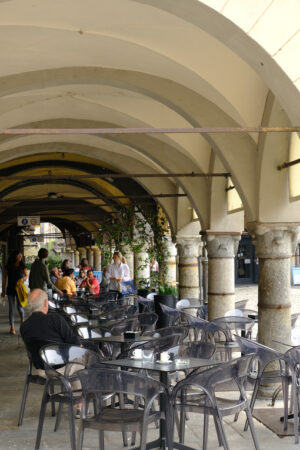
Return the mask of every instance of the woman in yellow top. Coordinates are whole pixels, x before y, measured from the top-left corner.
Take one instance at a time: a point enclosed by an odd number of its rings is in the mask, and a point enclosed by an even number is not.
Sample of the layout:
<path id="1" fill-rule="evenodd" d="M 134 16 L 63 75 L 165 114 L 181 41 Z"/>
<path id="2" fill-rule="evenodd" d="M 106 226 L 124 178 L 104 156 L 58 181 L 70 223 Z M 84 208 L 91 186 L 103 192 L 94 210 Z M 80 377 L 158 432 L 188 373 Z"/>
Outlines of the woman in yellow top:
<path id="1" fill-rule="evenodd" d="M 74 269 L 66 269 L 65 274 L 64 276 L 58 279 L 56 283 L 56 286 L 60 291 L 64 291 L 69 296 L 76 294 L 76 285 L 74 279 L 73 281 L 74 275 Z"/>

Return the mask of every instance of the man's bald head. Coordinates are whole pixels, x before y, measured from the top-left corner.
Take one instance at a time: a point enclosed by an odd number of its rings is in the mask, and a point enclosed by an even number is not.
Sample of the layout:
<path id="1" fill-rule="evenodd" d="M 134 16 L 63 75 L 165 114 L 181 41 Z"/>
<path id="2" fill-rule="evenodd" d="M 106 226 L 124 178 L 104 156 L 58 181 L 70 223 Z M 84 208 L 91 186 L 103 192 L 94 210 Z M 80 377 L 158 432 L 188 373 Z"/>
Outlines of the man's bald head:
<path id="1" fill-rule="evenodd" d="M 35 290 L 31 291 L 28 297 L 28 303 L 31 310 L 31 312 L 37 312 L 39 311 L 45 313 L 43 314 L 47 314 L 48 310 L 48 297 L 45 291 L 44 291 L 40 289 L 33 289 Z"/>

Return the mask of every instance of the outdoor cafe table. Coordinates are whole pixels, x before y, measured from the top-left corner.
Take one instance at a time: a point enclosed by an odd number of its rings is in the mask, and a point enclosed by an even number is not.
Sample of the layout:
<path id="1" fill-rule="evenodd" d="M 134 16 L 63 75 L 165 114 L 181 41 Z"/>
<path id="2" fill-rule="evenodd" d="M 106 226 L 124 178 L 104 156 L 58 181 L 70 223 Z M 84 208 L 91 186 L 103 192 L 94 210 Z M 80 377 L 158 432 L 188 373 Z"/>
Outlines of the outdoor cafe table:
<path id="1" fill-rule="evenodd" d="M 123 368 L 129 368 L 141 370 L 146 370 L 159 372 L 160 378 L 160 382 L 168 388 L 168 375 L 169 373 L 182 370 L 193 369 L 212 366 L 220 364 L 222 362 L 216 360 L 196 358 L 175 358 L 174 361 L 162 364 L 155 361 L 150 361 L 142 359 L 139 360 L 135 359 L 126 359 L 103 361 L 104 364 L 114 365 Z M 147 444 L 146 449 L 159 448 L 166 449 L 166 428 L 164 420 L 160 420 L 160 438 Z M 184 450 L 196 450 L 183 444 L 173 442 L 173 448 Z M 161 398 L 160 405 L 161 411 L 165 411 L 167 406 Z M 178 360 L 186 362 L 178 364 Z M 139 450 L 136 448 L 132 450 Z"/>

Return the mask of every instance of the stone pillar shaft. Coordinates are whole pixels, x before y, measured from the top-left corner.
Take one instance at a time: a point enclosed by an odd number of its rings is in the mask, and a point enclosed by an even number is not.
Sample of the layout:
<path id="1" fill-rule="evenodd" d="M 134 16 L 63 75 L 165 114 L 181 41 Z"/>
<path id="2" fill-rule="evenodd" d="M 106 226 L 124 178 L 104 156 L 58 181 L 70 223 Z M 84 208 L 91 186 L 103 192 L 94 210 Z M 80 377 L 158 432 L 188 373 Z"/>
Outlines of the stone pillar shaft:
<path id="1" fill-rule="evenodd" d="M 94 259 L 93 250 L 91 248 L 87 248 L 87 257 L 89 265 L 92 267 L 94 266 Z"/>
<path id="2" fill-rule="evenodd" d="M 100 249 L 96 247 L 97 248 L 93 248 L 93 254 L 94 266 L 93 266 L 95 270 L 101 270 L 101 253 Z"/>
<path id="3" fill-rule="evenodd" d="M 199 296 L 200 292 L 199 285 L 199 272 L 198 265 L 199 247 L 201 244 L 200 238 L 192 238 L 178 237 L 177 242 L 177 246 L 179 257 L 179 298 L 195 299 L 199 301 Z"/>
<path id="4" fill-rule="evenodd" d="M 78 267 L 80 263 L 80 257 L 79 252 L 80 251 L 76 250 L 74 252 L 74 257 L 75 267 Z"/>
<path id="5" fill-rule="evenodd" d="M 177 279 L 177 267 L 176 258 L 177 252 L 175 243 L 173 243 L 171 237 L 167 237 L 167 262 L 168 266 L 167 277 L 167 281 L 171 283 L 175 283 Z"/>
<path id="6" fill-rule="evenodd" d="M 79 260 L 80 258 L 79 264 L 80 264 L 82 259 L 87 257 L 87 253 L 86 248 L 82 247 L 80 247 L 78 248 L 79 254 Z"/>
<path id="7" fill-rule="evenodd" d="M 126 260 L 127 264 L 129 268 L 131 278 L 133 279 L 134 277 L 134 254 L 129 245 L 122 247 L 122 253 L 124 256 Z"/>
<path id="8" fill-rule="evenodd" d="M 228 310 L 234 309 L 235 305 L 235 282 L 234 259 L 238 247 L 238 243 L 240 239 L 240 233 L 206 232 L 204 236 L 208 254 L 208 319 L 212 320 L 218 317 L 223 317 Z"/>
<path id="9" fill-rule="evenodd" d="M 286 351 L 286 347 L 274 342 L 274 340 L 283 342 L 289 344 L 291 336 L 290 268 L 290 258 L 294 254 L 300 234 L 300 226 L 293 226 L 286 224 L 260 224 L 255 226 L 254 232 L 255 236 L 254 243 L 256 246 L 256 254 L 259 259 L 259 278 L 258 301 L 259 316 L 258 327 L 258 341 L 263 344 L 280 351 Z"/>
<path id="10" fill-rule="evenodd" d="M 134 253 L 135 278 L 138 280 L 142 279 L 148 282 L 149 282 L 150 278 L 150 266 L 149 257 L 148 253 L 144 250 L 142 250 L 142 251 L 138 253 Z"/>

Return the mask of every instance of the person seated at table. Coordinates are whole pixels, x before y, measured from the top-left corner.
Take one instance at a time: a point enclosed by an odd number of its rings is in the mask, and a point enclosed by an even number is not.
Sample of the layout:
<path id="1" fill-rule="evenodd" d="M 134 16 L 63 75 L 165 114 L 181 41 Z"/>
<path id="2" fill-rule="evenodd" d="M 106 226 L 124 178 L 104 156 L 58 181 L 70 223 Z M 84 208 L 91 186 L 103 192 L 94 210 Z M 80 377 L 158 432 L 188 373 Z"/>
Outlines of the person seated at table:
<path id="1" fill-rule="evenodd" d="M 80 268 L 85 270 L 87 272 L 88 270 L 92 270 L 92 268 L 89 263 L 87 259 L 88 258 L 84 258 L 81 260 L 80 267 Z"/>
<path id="2" fill-rule="evenodd" d="M 56 286 L 59 290 L 64 292 L 69 296 L 76 294 L 76 285 L 73 279 L 74 277 L 74 269 L 66 269 L 65 274 L 65 275 L 57 280 L 56 285 Z"/>
<path id="3" fill-rule="evenodd" d="M 80 269 L 79 271 L 79 275 L 75 280 L 77 288 L 80 288 L 83 281 L 85 280 L 87 276 L 86 275 L 86 271 L 84 269 Z"/>
<path id="4" fill-rule="evenodd" d="M 95 295 L 99 295 L 100 291 L 100 287 L 99 283 L 97 279 L 94 275 L 92 270 L 88 270 L 87 273 L 87 278 L 81 283 L 81 287 L 86 287 L 86 288 L 90 294 Z"/>
<path id="5" fill-rule="evenodd" d="M 109 265 L 107 270 L 106 277 L 108 279 L 109 283 L 109 291 L 111 292 L 118 293 L 118 298 L 122 298 L 121 285 L 122 280 L 123 282 L 124 275 L 124 271 L 121 259 L 122 258 L 122 254 L 120 252 L 116 251 L 113 255 L 113 264 Z"/>
<path id="6" fill-rule="evenodd" d="M 57 267 L 53 267 L 50 273 L 50 279 L 54 285 L 57 281 L 60 276 L 59 271 Z"/>
<path id="7" fill-rule="evenodd" d="M 28 349 L 35 351 L 31 352 L 33 364 L 37 370 L 37 374 L 46 379 L 43 362 L 40 357 L 39 352 L 40 349 L 34 344 L 37 340 L 41 342 L 41 347 L 49 343 L 66 343 L 81 346 L 80 338 L 76 335 L 60 313 L 48 313 L 48 297 L 46 292 L 40 289 L 35 289 L 28 295 L 28 304 L 31 314 L 20 327 L 20 334 Z M 82 365 L 73 364 L 70 374 L 82 369 Z M 72 384 L 72 389 L 80 389 L 80 382 L 75 380 Z M 76 417 L 79 415 L 81 406 L 79 402 Z M 57 369 L 61 374 L 64 374 L 64 367 Z M 31 343 L 33 344 L 31 348 Z"/>
<path id="8" fill-rule="evenodd" d="M 69 259 L 65 259 L 62 264 L 61 267 L 62 273 L 64 277 L 66 270 L 71 268 L 71 261 Z"/>
<path id="9" fill-rule="evenodd" d="M 130 270 L 125 257 L 123 255 L 121 259 L 122 263 L 123 270 L 124 272 L 123 277 L 123 281 L 129 281 L 133 278 L 130 275 Z"/>

